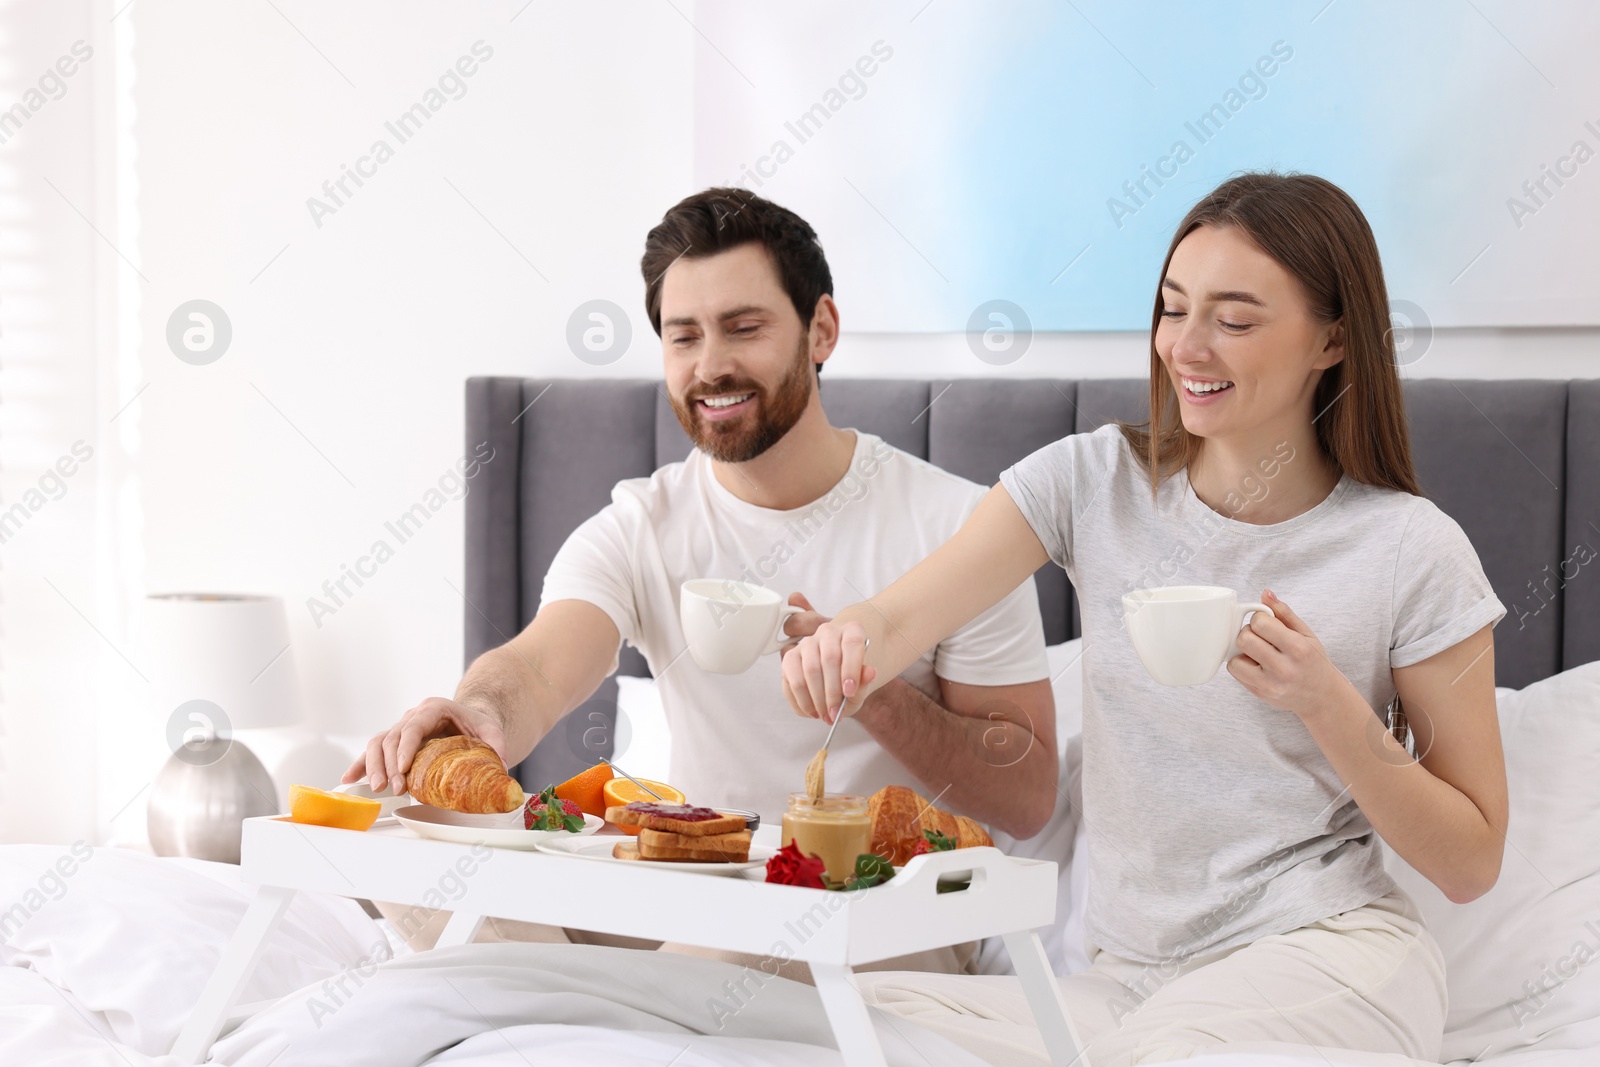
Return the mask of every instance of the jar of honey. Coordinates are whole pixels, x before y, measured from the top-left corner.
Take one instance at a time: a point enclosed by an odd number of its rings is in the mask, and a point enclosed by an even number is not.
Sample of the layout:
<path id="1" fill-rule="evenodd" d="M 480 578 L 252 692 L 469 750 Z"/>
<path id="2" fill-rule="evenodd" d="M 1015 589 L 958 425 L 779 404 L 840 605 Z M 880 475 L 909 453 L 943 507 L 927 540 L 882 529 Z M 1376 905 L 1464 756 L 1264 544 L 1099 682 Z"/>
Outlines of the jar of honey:
<path id="1" fill-rule="evenodd" d="M 790 794 L 787 810 L 782 819 L 782 845 L 794 842 L 800 853 L 818 857 L 823 861 L 827 879 L 843 882 L 854 874 L 857 857 L 870 851 L 871 828 L 867 798 L 857 795 L 829 793 L 815 800 L 803 791 Z"/>

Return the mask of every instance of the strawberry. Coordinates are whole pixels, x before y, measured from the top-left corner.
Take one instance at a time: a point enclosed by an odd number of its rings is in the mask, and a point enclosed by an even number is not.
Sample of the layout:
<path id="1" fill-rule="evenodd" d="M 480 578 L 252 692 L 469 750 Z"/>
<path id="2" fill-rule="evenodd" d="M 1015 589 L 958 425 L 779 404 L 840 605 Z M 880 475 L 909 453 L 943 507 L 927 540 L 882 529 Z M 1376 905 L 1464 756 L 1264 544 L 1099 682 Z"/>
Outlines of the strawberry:
<path id="1" fill-rule="evenodd" d="M 539 795 L 528 799 L 523 811 L 524 828 L 528 830 L 565 830 L 569 832 L 577 832 L 584 828 L 585 822 L 582 810 L 573 801 L 557 800 L 549 789 Z"/>

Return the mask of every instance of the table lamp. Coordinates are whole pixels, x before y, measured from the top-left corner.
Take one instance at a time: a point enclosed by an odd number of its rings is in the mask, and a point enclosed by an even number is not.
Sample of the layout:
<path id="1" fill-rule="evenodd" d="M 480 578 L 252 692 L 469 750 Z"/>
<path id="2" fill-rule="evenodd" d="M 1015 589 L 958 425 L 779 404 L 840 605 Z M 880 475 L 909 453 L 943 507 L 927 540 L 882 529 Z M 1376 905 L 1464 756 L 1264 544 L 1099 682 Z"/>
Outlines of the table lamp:
<path id="1" fill-rule="evenodd" d="M 301 718 L 298 680 L 283 602 L 278 597 L 224 593 L 170 593 L 146 597 L 146 629 L 158 704 L 166 719 L 167 744 L 172 753 L 154 781 L 147 807 L 147 827 L 152 849 L 159 856 L 179 855 L 231 863 L 239 862 L 243 818 L 279 812 L 273 780 L 260 760 L 234 734 L 235 730 L 287 726 Z"/>

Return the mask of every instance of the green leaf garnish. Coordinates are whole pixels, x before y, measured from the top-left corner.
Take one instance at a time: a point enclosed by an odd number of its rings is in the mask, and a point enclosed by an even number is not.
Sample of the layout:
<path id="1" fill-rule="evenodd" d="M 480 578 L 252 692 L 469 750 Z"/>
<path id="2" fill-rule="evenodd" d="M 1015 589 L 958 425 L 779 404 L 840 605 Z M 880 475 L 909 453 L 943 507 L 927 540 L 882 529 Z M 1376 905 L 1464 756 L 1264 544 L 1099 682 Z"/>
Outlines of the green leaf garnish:
<path id="1" fill-rule="evenodd" d="M 893 878 L 896 872 L 894 867 L 883 857 L 875 854 L 867 853 L 858 856 L 853 875 L 841 883 L 824 878 L 824 887 L 831 890 L 848 891 L 867 888 L 881 884 Z"/>

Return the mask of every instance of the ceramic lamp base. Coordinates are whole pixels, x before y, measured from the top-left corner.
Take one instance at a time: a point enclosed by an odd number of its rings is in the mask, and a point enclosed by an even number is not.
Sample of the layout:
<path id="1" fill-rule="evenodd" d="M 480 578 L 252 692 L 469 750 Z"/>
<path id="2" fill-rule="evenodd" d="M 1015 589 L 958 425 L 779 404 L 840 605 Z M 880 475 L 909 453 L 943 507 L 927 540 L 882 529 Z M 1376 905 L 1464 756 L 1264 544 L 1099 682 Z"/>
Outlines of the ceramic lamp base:
<path id="1" fill-rule="evenodd" d="M 260 760 L 242 743 L 235 739 L 216 739 L 202 746 L 186 745 L 172 755 L 155 779 L 147 808 L 147 827 L 152 849 L 159 856 L 182 856 L 236 864 L 240 861 L 241 823 L 246 818 L 280 812 L 273 780 Z"/>

